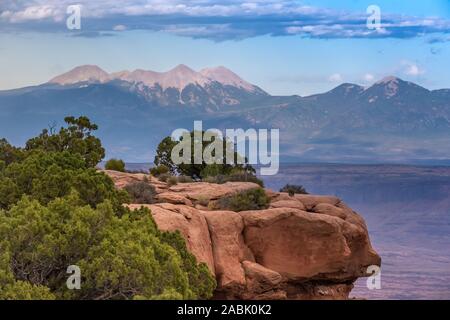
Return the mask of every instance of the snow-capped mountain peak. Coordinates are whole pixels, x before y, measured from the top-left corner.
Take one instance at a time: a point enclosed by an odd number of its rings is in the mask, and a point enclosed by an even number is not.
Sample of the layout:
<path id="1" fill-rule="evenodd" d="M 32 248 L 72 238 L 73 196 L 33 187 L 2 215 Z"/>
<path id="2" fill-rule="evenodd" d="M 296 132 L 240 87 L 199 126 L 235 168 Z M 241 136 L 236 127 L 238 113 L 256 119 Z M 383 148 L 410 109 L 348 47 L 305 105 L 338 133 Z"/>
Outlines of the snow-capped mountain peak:
<path id="1" fill-rule="evenodd" d="M 98 66 L 94 65 L 83 65 L 74 68 L 70 71 L 55 77 L 48 82 L 55 83 L 63 85 L 72 84 L 82 82 L 105 82 L 110 80 L 110 75 Z"/>
<path id="2" fill-rule="evenodd" d="M 200 71 L 200 74 L 214 81 L 220 82 L 220 83 L 237 87 L 243 88 L 249 91 L 256 89 L 253 85 L 245 81 L 236 74 L 230 70 L 222 66 L 213 68 L 206 68 Z"/>
<path id="3" fill-rule="evenodd" d="M 80 66 L 75 68 L 70 71 L 56 77 L 48 82 L 63 85 L 68 85 L 83 82 L 98 82 L 102 83 L 114 80 L 120 80 L 133 83 L 141 83 L 148 87 L 153 87 L 159 85 L 163 90 L 171 88 L 182 90 L 191 84 L 197 85 L 204 87 L 213 82 L 217 82 L 223 85 L 236 87 L 251 92 L 258 90 L 257 87 L 247 82 L 230 70 L 222 66 L 213 68 L 206 68 L 198 72 L 183 64 L 181 64 L 166 72 L 159 72 L 139 69 L 132 71 L 126 70 L 109 74 L 97 66 L 91 65 Z"/>

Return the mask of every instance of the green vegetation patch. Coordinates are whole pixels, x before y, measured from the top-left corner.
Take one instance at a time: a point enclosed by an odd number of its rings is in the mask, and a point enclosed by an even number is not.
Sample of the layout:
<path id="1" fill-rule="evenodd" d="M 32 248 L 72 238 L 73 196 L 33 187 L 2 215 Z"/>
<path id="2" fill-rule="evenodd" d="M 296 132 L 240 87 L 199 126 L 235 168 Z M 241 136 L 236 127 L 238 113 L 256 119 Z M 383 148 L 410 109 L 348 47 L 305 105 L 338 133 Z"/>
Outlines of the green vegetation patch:
<path id="1" fill-rule="evenodd" d="M 226 197 L 220 199 L 215 203 L 214 208 L 216 210 L 229 210 L 238 212 L 242 211 L 253 210 L 258 210 L 267 209 L 270 201 L 265 192 L 263 188 L 256 188 L 245 191 Z"/>
<path id="2" fill-rule="evenodd" d="M 188 252 L 185 242 L 179 232 L 161 232 L 157 227 L 148 209 L 132 211 L 122 206 L 133 198 L 148 201 L 153 191 L 142 185 L 133 185 L 128 192 L 116 189 L 112 180 L 105 174 L 96 170 L 95 166 L 103 159 L 105 152 L 99 139 L 92 134 L 98 128 L 85 117 L 75 118 L 69 116 L 66 120 L 67 126 L 56 133 L 45 130 L 37 137 L 29 140 L 24 148 L 13 147 L 4 139 L 0 140 L 0 299 L 206 299 L 212 296 L 216 283 L 205 264 L 198 264 L 194 256 Z M 67 268 L 72 265 L 79 266 L 81 274 L 81 290 L 70 290 L 67 286 Z"/>

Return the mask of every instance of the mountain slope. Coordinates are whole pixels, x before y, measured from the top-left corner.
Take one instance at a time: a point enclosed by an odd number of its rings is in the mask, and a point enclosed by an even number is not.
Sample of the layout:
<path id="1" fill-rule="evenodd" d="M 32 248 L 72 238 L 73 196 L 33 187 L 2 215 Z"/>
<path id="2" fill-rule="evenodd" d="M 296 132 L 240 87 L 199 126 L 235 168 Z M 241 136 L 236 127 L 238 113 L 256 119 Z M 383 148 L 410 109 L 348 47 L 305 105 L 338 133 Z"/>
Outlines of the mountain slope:
<path id="1" fill-rule="evenodd" d="M 206 69 L 196 72 L 183 64 L 165 73 L 141 70 L 117 72 L 109 74 L 95 66 L 82 66 L 53 79 L 49 83 L 39 86 L 0 92 L 0 136 L 4 136 L 16 143 L 24 143 L 23 139 L 67 115 L 87 115 L 100 125 L 102 137 L 111 148 L 111 155 L 124 158 L 129 161 L 148 161 L 157 142 L 177 128 L 192 128 L 193 120 L 204 120 L 204 128 L 280 128 L 282 154 L 288 159 L 311 161 L 376 162 L 408 162 L 450 159 L 450 89 L 444 89 L 431 91 L 412 83 L 393 77 L 386 78 L 367 88 L 354 84 L 343 84 L 328 92 L 307 97 L 291 96 L 271 96 L 224 67 Z M 141 155 L 144 148 L 146 155 Z"/>
<path id="2" fill-rule="evenodd" d="M 159 72 L 140 70 L 136 70 L 132 72 L 128 72 L 116 74 L 117 78 L 111 78 L 114 79 L 118 79 L 134 83 L 141 83 L 149 87 L 152 87 L 158 84 L 160 86 L 164 89 L 173 88 L 180 90 L 182 90 L 190 84 L 196 84 L 202 86 L 206 85 L 211 80 L 196 72 L 185 65 L 180 65 L 167 72 L 159 73 Z"/>
<path id="3" fill-rule="evenodd" d="M 250 91 L 256 91 L 257 87 L 245 81 L 236 74 L 230 70 L 222 66 L 214 68 L 206 68 L 200 71 L 200 73 L 207 78 L 225 85 L 233 86 L 237 88 L 241 88 Z"/>
<path id="4" fill-rule="evenodd" d="M 102 83 L 110 80 L 110 75 L 98 66 L 92 65 L 86 65 L 80 66 L 75 68 L 70 71 L 56 77 L 50 80 L 49 83 L 64 85 L 73 84 L 83 82 L 98 82 Z"/>

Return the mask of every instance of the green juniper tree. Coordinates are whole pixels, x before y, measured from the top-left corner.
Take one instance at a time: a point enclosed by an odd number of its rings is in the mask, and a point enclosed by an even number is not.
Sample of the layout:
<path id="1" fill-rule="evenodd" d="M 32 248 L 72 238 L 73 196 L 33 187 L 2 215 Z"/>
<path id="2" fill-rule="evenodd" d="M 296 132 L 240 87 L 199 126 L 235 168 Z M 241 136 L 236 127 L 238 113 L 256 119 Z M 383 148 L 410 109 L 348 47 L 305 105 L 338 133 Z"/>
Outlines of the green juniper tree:
<path id="1" fill-rule="evenodd" d="M 191 148 L 190 157 L 190 161 L 187 163 L 175 164 L 171 157 L 173 149 L 183 142 L 184 137 L 180 137 L 180 141 L 176 141 L 169 137 L 164 138 L 158 145 L 154 162 L 156 166 L 164 165 L 173 174 L 177 174 L 189 176 L 195 179 L 200 179 L 213 176 L 224 175 L 229 175 L 233 173 L 240 172 L 250 175 L 255 175 L 255 170 L 248 162 L 246 158 L 242 158 L 235 150 L 235 146 L 231 145 L 229 141 L 215 136 L 209 141 L 198 141 L 195 137 L 195 132 L 193 131 L 186 137 L 190 139 Z M 194 158 L 195 154 L 195 149 L 199 147 L 203 156 L 206 149 L 211 147 L 217 140 L 222 148 L 222 155 L 219 163 L 207 164 L 203 158 L 201 163 L 196 163 Z M 226 157 L 227 153 L 230 149 L 233 156 L 233 164 L 228 164 Z M 206 133 L 202 132 L 202 136 Z M 213 151 L 213 156 L 216 156 Z"/>
<path id="2" fill-rule="evenodd" d="M 205 264 L 198 264 L 194 256 L 188 252 L 183 238 L 179 233 L 161 232 L 157 227 L 148 209 L 132 211 L 122 205 L 129 200 L 128 192 L 116 190 L 112 180 L 105 174 L 95 169 L 95 165 L 104 157 L 104 150 L 99 139 L 91 134 L 98 127 L 83 116 L 78 119 L 69 116 L 66 120 L 68 127 L 54 134 L 44 130 L 41 135 L 28 141 L 24 149 L 12 147 L 4 140 L 0 141 L 0 242 L 0 299 L 206 299 L 211 297 L 216 283 Z M 78 266 L 81 271 L 81 290 L 69 290 L 66 285 L 68 275 L 65 270 L 72 265 Z"/>

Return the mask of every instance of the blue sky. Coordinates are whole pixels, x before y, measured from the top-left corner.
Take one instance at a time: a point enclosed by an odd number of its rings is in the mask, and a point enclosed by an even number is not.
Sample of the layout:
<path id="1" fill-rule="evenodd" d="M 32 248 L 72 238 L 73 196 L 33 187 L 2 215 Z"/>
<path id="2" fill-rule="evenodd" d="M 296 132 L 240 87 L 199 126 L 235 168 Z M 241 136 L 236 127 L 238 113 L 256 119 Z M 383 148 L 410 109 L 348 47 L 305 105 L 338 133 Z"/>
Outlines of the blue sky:
<path id="1" fill-rule="evenodd" d="M 420 1 L 371 0 L 267 1 L 257 0 L 249 1 L 197 0 L 191 1 L 163 0 L 80 0 L 76 2 L 82 4 L 82 30 L 67 30 L 66 25 L 66 9 L 74 0 L 0 0 L 0 89 L 8 89 L 43 83 L 58 74 L 82 64 L 96 64 L 110 72 L 137 68 L 165 71 L 183 62 L 195 69 L 224 64 L 247 80 L 260 86 L 270 93 L 283 95 L 296 94 L 304 95 L 326 91 L 343 82 L 351 82 L 367 85 L 388 75 L 395 75 L 432 89 L 450 87 L 450 58 L 450 0 Z M 369 30 L 366 25 L 367 7 L 374 4 L 381 8 L 381 30 Z"/>

